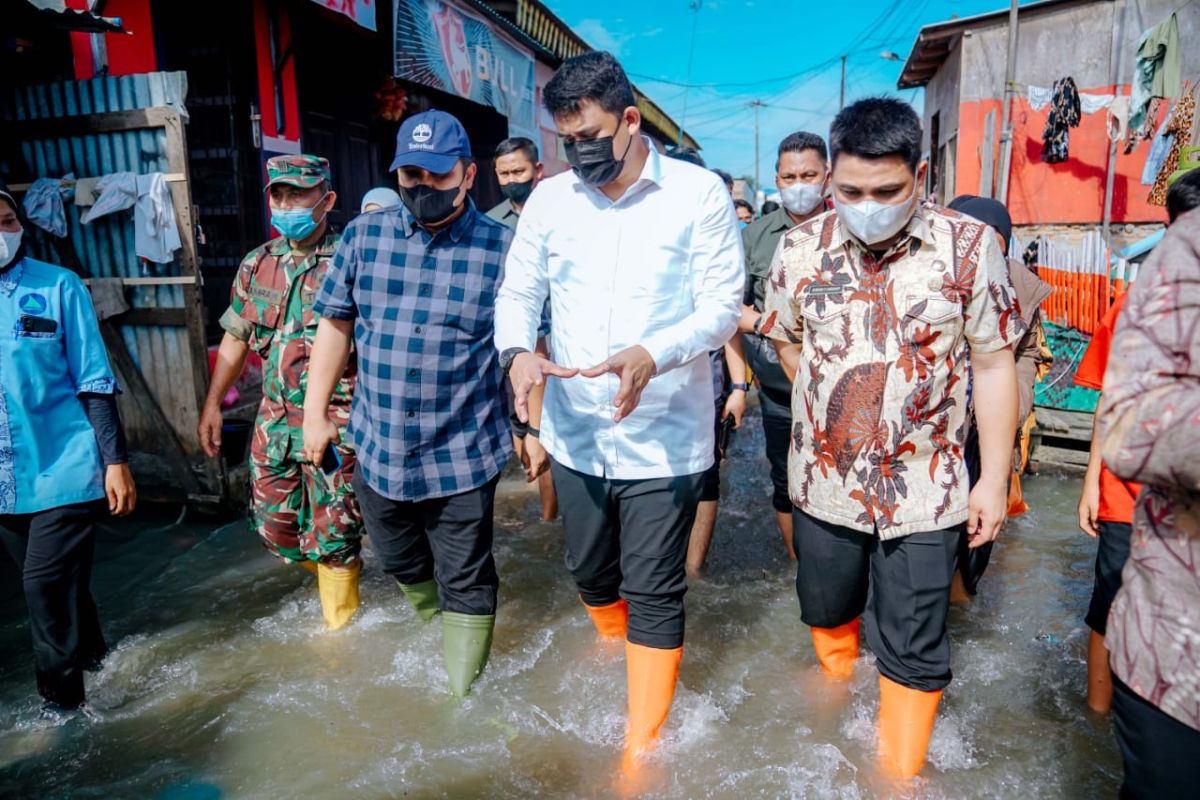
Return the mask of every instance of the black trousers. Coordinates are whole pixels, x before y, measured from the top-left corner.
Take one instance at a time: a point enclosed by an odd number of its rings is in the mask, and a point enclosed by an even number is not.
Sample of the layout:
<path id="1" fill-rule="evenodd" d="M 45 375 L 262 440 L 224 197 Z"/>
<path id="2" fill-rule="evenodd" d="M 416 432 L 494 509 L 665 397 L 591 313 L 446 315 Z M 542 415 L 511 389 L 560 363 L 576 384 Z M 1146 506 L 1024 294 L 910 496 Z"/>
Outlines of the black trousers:
<path id="1" fill-rule="evenodd" d="M 624 598 L 629 606 L 628 641 L 648 647 L 674 649 L 683 645 L 684 625 L 685 564 L 688 541 L 702 489 L 703 473 L 646 480 L 614 480 L 588 475 L 552 461 L 552 473 L 563 516 L 566 545 L 566 565 L 575 580 L 583 602 L 592 606 L 608 605 Z"/>
<path id="2" fill-rule="evenodd" d="M 766 447 L 766 455 L 770 465 L 770 476 L 773 488 L 772 505 L 776 512 L 790 513 L 793 509 L 788 486 L 788 459 L 792 441 L 792 417 L 789 398 L 779 396 L 769 389 L 761 389 L 759 393 Z"/>
<path id="3" fill-rule="evenodd" d="M 902 685 L 922 691 L 942 690 L 952 680 L 946 622 L 956 549 L 962 526 L 881 541 L 877 536 L 830 524 L 795 510 L 793 539 L 798 561 L 796 583 L 803 621 L 810 626 L 829 628 L 847 624 L 860 615 L 867 644 L 876 657 L 877 668 L 885 676 Z"/>
<path id="4" fill-rule="evenodd" d="M 108 649 L 100 629 L 96 607 L 89 588 L 94 554 L 94 523 L 105 507 L 104 501 L 60 507 L 32 514 L 0 515 L 0 542 L 21 571 L 24 594 L 30 617 L 38 692 L 45 700 L 67 708 L 77 708 L 84 700 L 84 670 L 102 660 Z"/>
<path id="5" fill-rule="evenodd" d="M 1106 634 L 1107 620 L 1112 603 L 1122 584 L 1122 571 L 1130 554 L 1132 526 L 1128 523 L 1101 521 L 1099 525 L 1099 537 L 1095 567 L 1095 578 L 1094 587 L 1085 621 L 1092 630 L 1102 636 Z"/>
<path id="6" fill-rule="evenodd" d="M 1195 778 L 1196 765 L 1200 760 L 1200 732 L 1171 717 L 1135 693 L 1115 676 L 1112 711 L 1117 742 L 1122 755 L 1125 774 L 1119 797 L 1123 800 L 1171 800 L 1196 797 L 1197 789 Z"/>
<path id="7" fill-rule="evenodd" d="M 414 584 L 436 579 L 442 610 L 473 615 L 490 615 L 496 612 L 499 581 L 492 550 L 494 500 L 498 476 L 479 488 L 453 496 L 417 501 L 396 501 L 381 495 L 369 487 L 357 471 L 352 482 L 371 544 L 383 570 L 404 584 Z"/>

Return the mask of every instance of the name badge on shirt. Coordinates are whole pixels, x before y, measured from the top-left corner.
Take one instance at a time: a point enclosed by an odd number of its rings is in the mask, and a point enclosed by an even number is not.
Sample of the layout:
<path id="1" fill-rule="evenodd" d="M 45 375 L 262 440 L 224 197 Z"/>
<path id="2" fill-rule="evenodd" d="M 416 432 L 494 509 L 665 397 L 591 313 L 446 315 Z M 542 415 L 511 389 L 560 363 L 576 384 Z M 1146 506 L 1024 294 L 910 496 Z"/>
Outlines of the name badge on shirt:
<path id="1" fill-rule="evenodd" d="M 54 319 L 25 314 L 20 316 L 14 328 L 15 336 L 44 337 L 54 336 L 58 329 L 58 323 Z"/>

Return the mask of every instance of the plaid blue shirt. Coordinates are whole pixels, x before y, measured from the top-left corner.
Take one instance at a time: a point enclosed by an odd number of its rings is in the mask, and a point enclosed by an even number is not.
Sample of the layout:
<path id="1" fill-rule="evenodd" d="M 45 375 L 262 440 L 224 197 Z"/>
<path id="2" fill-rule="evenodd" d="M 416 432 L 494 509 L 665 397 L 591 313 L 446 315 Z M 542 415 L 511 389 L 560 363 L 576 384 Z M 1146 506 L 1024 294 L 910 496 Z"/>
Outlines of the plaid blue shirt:
<path id="1" fill-rule="evenodd" d="M 501 471 L 513 451 L 499 359 L 493 340 L 495 297 L 503 276 L 503 262 L 513 235 L 508 228 L 480 214 L 471 202 L 464 214 L 447 228 L 433 235 L 417 225 L 405 207 L 361 214 L 346 228 L 315 304 L 316 312 L 331 319 L 353 319 L 359 374 L 348 432 L 357 453 L 357 467 L 368 486 L 383 496 L 400 501 L 416 501 L 463 493 L 484 485 Z"/>

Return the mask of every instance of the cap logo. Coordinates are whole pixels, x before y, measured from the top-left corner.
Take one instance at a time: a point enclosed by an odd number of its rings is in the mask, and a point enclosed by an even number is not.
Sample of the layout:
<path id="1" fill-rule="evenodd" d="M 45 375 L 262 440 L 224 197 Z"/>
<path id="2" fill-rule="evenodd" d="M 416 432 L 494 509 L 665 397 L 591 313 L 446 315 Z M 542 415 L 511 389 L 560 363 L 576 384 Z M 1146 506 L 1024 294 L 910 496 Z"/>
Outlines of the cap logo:
<path id="1" fill-rule="evenodd" d="M 426 123 L 420 123 L 412 130 L 412 140 L 419 144 L 427 143 L 432 137 L 433 133 L 431 126 Z"/>

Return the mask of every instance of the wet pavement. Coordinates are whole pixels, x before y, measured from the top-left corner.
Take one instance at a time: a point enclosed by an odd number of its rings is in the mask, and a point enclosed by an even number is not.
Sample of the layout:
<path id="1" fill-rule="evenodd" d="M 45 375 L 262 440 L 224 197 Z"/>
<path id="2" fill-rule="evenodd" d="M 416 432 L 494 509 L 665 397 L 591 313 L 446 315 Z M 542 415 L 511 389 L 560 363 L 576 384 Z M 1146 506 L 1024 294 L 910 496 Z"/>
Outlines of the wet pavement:
<path id="1" fill-rule="evenodd" d="M 25 610 L 5 571 L 0 619 L 0 797 L 212 799 L 302 797 L 593 798 L 613 795 L 624 720 L 623 649 L 597 641 L 565 571 L 559 525 L 540 521 L 536 492 L 506 481 L 498 507 L 497 556 L 503 585 L 492 658 L 473 695 L 462 702 L 445 694 L 438 624 L 423 625 L 367 554 L 360 615 L 348 630 L 324 634 L 312 576 L 272 561 L 242 523 L 173 522 L 174 513 L 104 527 L 99 538 L 94 590 L 113 651 L 103 671 L 88 678 L 94 716 L 51 729 L 39 728 Z M 875 772 L 873 735 L 878 683 L 868 655 L 848 686 L 834 686 L 821 675 L 797 608 L 793 574 L 775 529 L 759 420 L 754 411 L 733 444 L 707 577 L 692 584 L 687 599 L 687 641 L 678 692 L 662 747 L 649 767 L 653 796 L 671 798 L 860 798 L 895 795 L 941 798 L 1047 798 L 1115 796 L 1121 769 L 1110 726 L 1084 705 L 1087 630 L 1082 621 L 1090 592 L 1095 544 L 1074 525 L 1078 480 L 1044 475 L 1025 479 L 1031 512 L 1008 527 L 972 605 L 951 611 L 953 683 L 947 690 L 923 776 L 907 787 L 888 786 Z"/>

